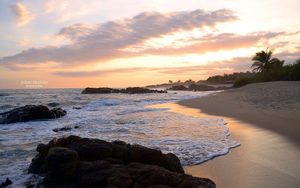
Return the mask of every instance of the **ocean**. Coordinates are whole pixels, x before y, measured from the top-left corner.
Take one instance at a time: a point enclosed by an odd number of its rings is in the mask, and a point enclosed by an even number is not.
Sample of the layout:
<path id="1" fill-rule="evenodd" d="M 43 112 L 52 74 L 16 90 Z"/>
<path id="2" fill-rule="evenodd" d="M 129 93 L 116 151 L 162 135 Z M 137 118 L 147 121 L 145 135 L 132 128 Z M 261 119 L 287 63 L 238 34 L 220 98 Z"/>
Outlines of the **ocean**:
<path id="1" fill-rule="evenodd" d="M 96 138 L 110 141 L 115 140 L 122 140 L 134 144 L 134 143 L 161 150 L 164 152 L 171 152 L 175 154 L 180 158 L 182 165 L 192 165 L 201 163 L 210 159 L 216 156 L 226 154 L 230 148 L 238 146 L 238 142 L 229 138 L 229 130 L 224 119 L 216 117 L 206 117 L 200 118 L 172 112 L 165 108 L 152 108 L 148 105 L 176 102 L 184 99 L 199 98 L 214 92 L 171 91 L 161 94 L 81 94 L 82 89 L 28 89 L 26 90 L 0 90 L 0 113 L 18 107 L 29 104 L 38 104 L 59 103 L 59 106 L 67 111 L 67 115 L 59 119 L 8 124 L 0 124 L 0 181 L 4 181 L 6 177 L 10 178 L 14 183 L 14 187 L 25 187 L 24 182 L 33 179 L 40 178 L 27 173 L 27 169 L 32 159 L 36 154 L 36 146 L 40 143 L 46 143 L 54 137 L 59 137 L 69 135 L 77 135 L 83 137 Z M 53 129 L 67 127 L 72 129 L 68 131 L 53 132 Z"/>

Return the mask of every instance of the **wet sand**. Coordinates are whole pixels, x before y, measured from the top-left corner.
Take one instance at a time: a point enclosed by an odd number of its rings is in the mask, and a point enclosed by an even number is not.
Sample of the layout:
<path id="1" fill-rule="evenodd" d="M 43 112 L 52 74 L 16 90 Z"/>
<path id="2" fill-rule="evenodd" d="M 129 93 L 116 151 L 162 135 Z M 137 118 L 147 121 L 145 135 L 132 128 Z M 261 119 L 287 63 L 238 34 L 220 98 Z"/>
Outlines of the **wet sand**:
<path id="1" fill-rule="evenodd" d="M 226 121 L 231 133 L 230 137 L 240 142 L 241 146 L 230 150 L 228 154 L 220 156 L 199 165 L 189 166 L 185 167 L 185 172 L 197 176 L 206 177 L 211 179 L 221 188 L 250 188 L 257 187 L 272 188 L 276 187 L 281 188 L 292 188 L 300 187 L 300 86 L 300 82 L 268 82 L 270 83 L 253 84 L 238 89 L 234 89 L 197 99 L 188 100 L 182 101 L 177 104 L 165 104 L 160 107 L 166 107 L 175 112 L 198 117 L 213 115 L 223 117 Z"/>
<path id="2" fill-rule="evenodd" d="M 300 187 L 300 167 L 299 163 L 300 157 L 300 151 L 297 145 L 278 133 L 265 129 L 228 117 L 223 117 L 228 124 L 226 125 L 230 128 L 231 138 L 240 142 L 241 146 L 231 149 L 229 153 L 225 155 L 217 157 L 213 159 L 198 165 L 188 166 L 184 167 L 186 173 L 196 176 L 210 178 L 216 183 L 218 188 L 251 188 L 255 187 L 274 188 L 293 188 Z M 177 104 L 173 104 L 163 104 L 155 107 L 168 108 L 174 112 L 196 117 L 212 116 L 202 112 L 198 109 L 185 107 Z"/>

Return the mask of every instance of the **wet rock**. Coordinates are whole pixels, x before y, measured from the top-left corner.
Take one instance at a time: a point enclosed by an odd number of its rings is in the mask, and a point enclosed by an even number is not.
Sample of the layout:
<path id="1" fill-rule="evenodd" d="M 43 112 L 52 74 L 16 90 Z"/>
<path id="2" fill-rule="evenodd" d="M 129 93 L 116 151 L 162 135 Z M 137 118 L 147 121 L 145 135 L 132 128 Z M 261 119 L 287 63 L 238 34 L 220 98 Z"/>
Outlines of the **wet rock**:
<path id="1" fill-rule="evenodd" d="M 13 182 L 8 178 L 6 178 L 6 181 L 5 181 L 0 184 L 0 188 L 4 188 L 12 184 Z"/>
<path id="2" fill-rule="evenodd" d="M 48 107 L 41 105 L 25 105 L 27 106 L 20 107 L 0 114 L 0 124 L 4 124 L 20 122 L 25 122 L 34 120 L 49 119 L 53 119 L 61 117 L 65 115 L 66 115 L 66 111 L 60 108 L 54 108 L 50 110 Z"/>
<path id="3" fill-rule="evenodd" d="M 64 127 L 60 128 L 56 128 L 52 130 L 55 132 L 68 131 L 69 131 L 73 128 L 69 127 Z"/>
<path id="4" fill-rule="evenodd" d="M 82 109 L 82 107 L 80 106 L 73 106 L 72 109 Z"/>
<path id="5" fill-rule="evenodd" d="M 102 140 L 83 138 L 76 136 L 71 136 L 52 140 L 47 144 L 41 144 L 37 146 L 38 155 L 33 159 L 28 172 L 45 176 L 45 180 L 44 184 L 49 187 L 55 187 L 63 185 L 66 187 L 120 187 L 127 188 L 132 187 L 136 188 L 143 187 L 163 188 L 170 187 L 193 187 L 214 188 L 215 184 L 210 180 L 203 178 L 197 178 L 185 174 L 178 158 L 173 154 L 163 154 L 161 151 L 138 145 L 131 145 L 121 141 L 107 142 Z"/>
<path id="6" fill-rule="evenodd" d="M 155 93 L 166 93 L 166 91 L 162 90 L 154 90 L 141 87 L 129 87 L 125 89 L 118 89 L 103 87 L 101 88 L 85 88 L 82 92 L 82 94 L 101 94 L 118 93 L 135 94 Z"/>

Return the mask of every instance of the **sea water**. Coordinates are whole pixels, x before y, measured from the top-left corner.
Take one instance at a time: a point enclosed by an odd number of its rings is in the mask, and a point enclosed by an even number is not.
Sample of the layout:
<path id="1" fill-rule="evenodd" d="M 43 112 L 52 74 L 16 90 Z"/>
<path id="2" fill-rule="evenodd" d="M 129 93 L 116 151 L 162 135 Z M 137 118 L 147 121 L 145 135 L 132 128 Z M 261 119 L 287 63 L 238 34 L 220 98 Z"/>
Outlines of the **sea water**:
<path id="1" fill-rule="evenodd" d="M 169 111 L 165 108 L 155 108 L 147 107 L 150 105 L 174 102 L 185 99 L 198 98 L 209 94 L 213 92 L 168 91 L 168 93 L 158 94 L 81 94 L 81 89 L 43 89 L 39 90 L 0 90 L 0 113 L 18 107 L 29 104 L 38 104 L 59 103 L 59 106 L 67 111 L 67 115 L 61 118 L 47 121 L 34 121 L 22 123 L 4 124 L 0 124 L 0 181 L 4 181 L 6 177 L 10 178 L 14 183 L 14 187 L 25 187 L 24 182 L 36 177 L 26 173 L 32 158 L 36 155 L 36 146 L 40 143 L 46 143 L 54 137 L 58 137 L 70 135 L 77 135 L 82 137 L 95 138 L 111 141 L 114 140 L 122 140 L 132 144 L 140 144 L 152 148 L 159 149 L 166 153 L 171 152 L 177 155 L 180 159 L 182 165 L 189 165 L 198 164 L 219 155 L 226 154 L 230 148 L 240 145 L 239 143 L 229 138 L 229 131 L 223 119 L 216 117 L 208 117 L 198 118 Z M 68 131 L 53 132 L 53 129 L 67 127 L 72 129 Z"/>

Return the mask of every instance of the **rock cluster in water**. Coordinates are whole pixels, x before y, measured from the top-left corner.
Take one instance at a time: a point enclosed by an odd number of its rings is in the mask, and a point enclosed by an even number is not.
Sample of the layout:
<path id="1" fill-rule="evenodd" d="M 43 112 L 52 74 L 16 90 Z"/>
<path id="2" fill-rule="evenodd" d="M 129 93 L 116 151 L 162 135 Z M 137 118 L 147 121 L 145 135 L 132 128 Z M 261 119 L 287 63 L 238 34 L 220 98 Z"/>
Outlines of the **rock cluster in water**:
<path id="1" fill-rule="evenodd" d="M 28 105 L 21 107 L 2 113 L 0 113 L 0 124 L 4 124 L 20 122 L 25 122 L 34 120 L 49 119 L 53 119 L 61 117 L 65 115 L 66 115 L 66 111 L 60 108 L 54 108 L 50 110 L 48 107 L 41 105 Z"/>
<path id="2" fill-rule="evenodd" d="M 86 88 L 82 91 L 82 94 L 101 94 L 118 93 L 135 94 L 155 93 L 167 93 L 166 91 L 162 90 L 154 90 L 141 87 L 129 87 L 125 89 L 117 89 L 104 87 L 96 88 L 88 88 L 90 87 Z"/>
<path id="3" fill-rule="evenodd" d="M 191 91 L 208 91 L 221 90 L 228 89 L 228 87 L 221 87 L 223 86 L 217 87 L 211 86 L 203 84 L 200 85 L 196 84 L 191 84 L 188 86 L 180 85 L 176 85 L 169 88 L 169 90 L 174 90 Z"/>
<path id="4" fill-rule="evenodd" d="M 53 139 L 47 144 L 39 144 L 37 148 L 38 154 L 33 160 L 29 168 L 29 173 L 37 174 L 45 177 L 43 184 L 47 187 L 105 187 L 136 188 L 150 187 L 153 188 L 168 188 L 172 187 L 193 188 L 214 188 L 215 184 L 209 179 L 193 177 L 185 174 L 178 158 L 173 153 L 164 154 L 159 150 L 149 148 L 139 145 L 131 145 L 121 141 L 107 142 L 102 140 L 83 138 L 76 136 L 70 136 L 57 139 Z"/>

